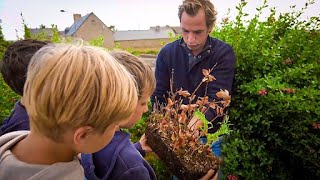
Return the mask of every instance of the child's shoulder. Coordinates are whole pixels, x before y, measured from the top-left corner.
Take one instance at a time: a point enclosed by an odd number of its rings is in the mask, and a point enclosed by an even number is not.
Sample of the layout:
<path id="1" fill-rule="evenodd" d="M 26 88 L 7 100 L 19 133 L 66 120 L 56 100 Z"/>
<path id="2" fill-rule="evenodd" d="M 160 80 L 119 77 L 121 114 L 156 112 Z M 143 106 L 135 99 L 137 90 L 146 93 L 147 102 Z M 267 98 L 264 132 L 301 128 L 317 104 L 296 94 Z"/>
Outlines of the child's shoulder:
<path id="1" fill-rule="evenodd" d="M 15 144 L 24 138 L 29 134 L 29 131 L 15 131 L 13 132 L 12 132 L 5 134 L 1 136 L 0 137 L 0 156 L 1 156 L 3 152 L 9 149 Z"/>

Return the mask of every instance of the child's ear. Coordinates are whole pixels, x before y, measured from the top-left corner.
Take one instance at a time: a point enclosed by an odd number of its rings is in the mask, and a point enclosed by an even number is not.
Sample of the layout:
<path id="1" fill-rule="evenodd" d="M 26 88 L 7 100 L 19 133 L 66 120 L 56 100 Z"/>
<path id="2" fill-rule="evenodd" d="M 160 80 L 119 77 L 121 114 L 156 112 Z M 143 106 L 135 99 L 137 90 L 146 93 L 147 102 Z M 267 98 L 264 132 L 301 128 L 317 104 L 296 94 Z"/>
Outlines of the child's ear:
<path id="1" fill-rule="evenodd" d="M 81 145 L 79 146 L 86 144 L 86 142 L 90 135 L 93 131 L 93 128 L 90 126 L 82 126 L 84 127 L 80 127 L 76 129 L 73 135 L 73 140 L 75 145 Z"/>
<path id="2" fill-rule="evenodd" d="M 208 28 L 208 33 L 211 33 L 213 30 L 213 25 Z"/>

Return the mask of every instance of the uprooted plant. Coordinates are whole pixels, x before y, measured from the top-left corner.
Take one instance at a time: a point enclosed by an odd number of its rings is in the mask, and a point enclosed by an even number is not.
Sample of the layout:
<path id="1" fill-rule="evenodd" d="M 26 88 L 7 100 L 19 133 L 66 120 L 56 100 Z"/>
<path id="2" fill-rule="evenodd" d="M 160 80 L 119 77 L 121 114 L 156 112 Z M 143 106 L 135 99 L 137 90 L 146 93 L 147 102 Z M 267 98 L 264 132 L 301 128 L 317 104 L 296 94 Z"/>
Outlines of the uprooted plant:
<path id="1" fill-rule="evenodd" d="M 171 171 L 180 171 L 178 172 L 174 172 L 179 178 L 183 178 L 188 175 L 199 175 L 200 177 L 210 169 L 218 170 L 221 160 L 212 154 L 211 145 L 218 140 L 221 135 L 230 134 L 228 118 L 226 114 L 226 108 L 230 105 L 231 97 L 227 90 L 221 90 L 215 94 L 218 100 L 209 100 L 207 93 L 208 83 L 213 83 L 216 79 L 211 73 L 215 66 L 210 69 L 203 69 L 202 73 L 204 77 L 195 90 L 191 93 L 182 89 L 174 92 L 173 89 L 173 78 L 170 79 L 170 91 L 165 105 L 158 102 L 154 104 L 154 109 L 149 118 L 147 132 L 148 143 L 156 153 L 167 165 Z M 193 117 L 203 122 L 198 131 L 190 129 L 190 122 Z M 208 133 L 208 131 L 219 117 L 223 119 L 218 130 L 214 133 Z M 206 88 L 205 97 L 197 97 L 195 92 L 204 84 Z M 215 110 L 215 115 L 213 119 L 207 120 L 205 116 L 206 112 L 210 109 Z M 181 164 L 173 162 L 175 158 L 172 158 L 171 155 L 164 154 L 164 152 L 172 152 L 176 155 Z M 207 141 L 205 144 L 200 141 L 200 137 L 207 137 Z M 166 145 L 167 150 L 160 146 L 161 143 L 157 141 L 163 141 Z M 188 98 L 188 104 L 183 104 L 183 98 Z M 156 139 L 151 137 L 152 134 L 158 136 Z M 195 172 L 185 172 L 190 170 Z M 185 167 L 176 167 L 180 165 Z M 175 72 L 172 69 L 172 74 Z"/>

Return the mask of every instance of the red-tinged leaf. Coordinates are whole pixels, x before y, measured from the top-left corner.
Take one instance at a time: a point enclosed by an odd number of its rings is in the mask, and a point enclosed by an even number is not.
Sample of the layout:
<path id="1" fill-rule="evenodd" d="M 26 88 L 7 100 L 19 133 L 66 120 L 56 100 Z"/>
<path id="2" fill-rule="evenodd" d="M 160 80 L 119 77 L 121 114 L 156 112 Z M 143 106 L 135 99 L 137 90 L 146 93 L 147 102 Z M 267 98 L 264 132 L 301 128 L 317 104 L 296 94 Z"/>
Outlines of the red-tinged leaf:
<path id="1" fill-rule="evenodd" d="M 181 105 L 180 108 L 181 110 L 186 111 L 187 111 L 189 107 L 187 106 L 189 105 Z"/>
<path id="2" fill-rule="evenodd" d="M 216 108 L 218 105 L 217 104 L 212 102 L 212 104 L 211 102 L 209 106 L 213 109 L 217 109 Z"/>
<path id="3" fill-rule="evenodd" d="M 219 115 L 220 109 L 220 107 L 218 105 L 216 109 L 216 114 Z"/>
<path id="4" fill-rule="evenodd" d="M 170 123 L 168 127 L 170 130 L 174 130 L 174 126 Z"/>
<path id="5" fill-rule="evenodd" d="M 189 104 L 187 105 L 181 105 L 180 109 L 185 111 L 189 110 L 193 110 L 197 108 L 198 106 L 198 104 Z"/>
<path id="6" fill-rule="evenodd" d="M 195 148 L 195 142 L 194 141 L 190 141 L 189 144 L 189 145 L 191 148 Z"/>
<path id="7" fill-rule="evenodd" d="M 199 106 L 204 105 L 208 103 L 208 96 L 204 96 L 206 97 L 201 97 L 197 100 L 196 104 L 201 105 Z"/>
<path id="8" fill-rule="evenodd" d="M 187 130 L 186 135 L 188 138 L 192 137 L 192 135 L 189 130 L 188 132 Z"/>
<path id="9" fill-rule="evenodd" d="M 196 103 L 197 104 L 200 106 L 203 105 L 203 101 L 201 100 L 197 100 Z"/>
<path id="10" fill-rule="evenodd" d="M 294 94 L 295 93 L 295 89 L 287 88 L 283 88 L 285 89 L 281 89 L 282 92 L 290 94 Z"/>
<path id="11" fill-rule="evenodd" d="M 208 76 L 209 74 L 209 70 L 205 69 L 202 69 L 202 72 L 204 76 Z"/>
<path id="12" fill-rule="evenodd" d="M 200 98 L 203 100 L 204 104 L 208 103 L 209 97 L 207 96 Z"/>
<path id="13" fill-rule="evenodd" d="M 179 137 L 181 138 L 185 138 L 185 134 L 183 133 L 181 129 L 179 131 Z"/>
<path id="14" fill-rule="evenodd" d="M 166 125 L 167 123 L 167 121 L 163 119 L 161 122 L 162 125 Z"/>
<path id="15" fill-rule="evenodd" d="M 267 95 L 268 91 L 266 89 L 263 89 L 259 90 L 258 94 L 262 96 L 265 95 Z"/>
<path id="16" fill-rule="evenodd" d="M 320 123 L 313 123 L 312 125 L 314 129 L 320 129 Z"/>
<path id="17" fill-rule="evenodd" d="M 223 107 L 228 107 L 230 105 L 231 101 L 232 100 L 225 100 L 220 102 L 225 106 Z"/>
<path id="18" fill-rule="evenodd" d="M 197 108 L 199 106 L 196 104 L 190 104 L 189 107 L 192 111 L 193 110 Z"/>
<path id="19" fill-rule="evenodd" d="M 181 96 L 185 97 L 189 97 L 191 94 L 187 91 L 179 90 L 177 93 Z"/>
<path id="20" fill-rule="evenodd" d="M 228 175 L 227 178 L 227 180 L 238 180 L 238 178 L 234 175 L 230 174 L 232 175 Z"/>
<path id="21" fill-rule="evenodd" d="M 220 90 L 220 91 L 216 93 L 216 96 L 219 98 L 221 98 L 225 100 L 231 100 L 231 96 L 229 95 L 229 91 L 227 90 Z"/>
<path id="22" fill-rule="evenodd" d="M 208 134 L 206 132 L 202 131 L 200 132 L 200 136 L 206 136 Z"/>
<path id="23" fill-rule="evenodd" d="M 200 111 L 203 113 L 207 110 L 207 107 L 203 106 Z"/>
<path id="24" fill-rule="evenodd" d="M 175 141 L 175 143 L 173 145 L 173 149 L 179 149 L 180 145 L 179 147 L 179 141 Z"/>
<path id="25" fill-rule="evenodd" d="M 216 80 L 216 79 L 213 75 L 209 75 L 208 78 L 209 83 L 210 82 Z"/>
<path id="26" fill-rule="evenodd" d="M 186 143 L 185 139 L 180 137 L 179 138 L 179 144 L 181 147 L 185 147 Z"/>
<path id="27" fill-rule="evenodd" d="M 220 110 L 219 114 L 224 114 L 224 108 L 219 108 Z"/>
<path id="28" fill-rule="evenodd" d="M 176 140 L 175 136 L 173 135 L 175 134 L 171 134 L 171 140 L 174 141 Z"/>
<path id="29" fill-rule="evenodd" d="M 185 124 L 186 122 L 186 117 L 184 117 L 180 115 L 178 115 L 179 117 L 178 122 L 181 124 Z"/>
<path id="30" fill-rule="evenodd" d="M 167 98 L 167 106 L 165 106 L 171 108 L 174 104 L 172 100 L 169 98 Z"/>
<path id="31" fill-rule="evenodd" d="M 288 58 L 284 60 L 283 63 L 283 64 L 288 65 L 289 65 L 293 64 L 293 60 L 292 62 L 291 58 Z"/>

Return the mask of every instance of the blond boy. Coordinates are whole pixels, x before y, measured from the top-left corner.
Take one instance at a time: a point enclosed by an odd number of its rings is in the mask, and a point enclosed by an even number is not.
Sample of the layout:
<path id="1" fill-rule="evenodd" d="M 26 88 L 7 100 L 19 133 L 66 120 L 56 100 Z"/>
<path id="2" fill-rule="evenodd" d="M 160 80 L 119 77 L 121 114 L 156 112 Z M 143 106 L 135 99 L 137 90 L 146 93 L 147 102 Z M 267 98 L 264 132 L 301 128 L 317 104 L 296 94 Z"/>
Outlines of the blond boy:
<path id="1" fill-rule="evenodd" d="M 27 110 L 30 120 L 31 132 L 18 131 L 0 136 L 0 173 L 2 179 L 83 179 L 83 171 L 76 157 L 77 153 L 93 153 L 106 146 L 109 142 L 118 126 L 129 118 L 137 104 L 137 93 L 134 80 L 127 70 L 102 49 L 86 46 L 66 45 L 61 44 L 46 46 L 40 49 L 33 57 L 29 65 L 26 83 L 24 89 L 24 95 L 22 100 Z"/>
<path id="2" fill-rule="evenodd" d="M 130 134 L 129 134 L 120 130 L 115 133 L 115 135 L 109 144 L 98 152 L 91 154 L 82 154 L 81 163 L 84 168 L 86 177 L 88 180 L 103 179 L 116 179 L 129 180 L 133 179 L 146 180 L 155 180 L 156 178 L 155 174 L 151 166 L 143 158 L 146 152 L 152 152 L 151 148 L 148 146 L 144 134 L 138 143 L 132 144 L 130 140 Z M 120 128 L 132 128 L 141 118 L 143 114 L 148 111 L 148 104 L 149 98 L 155 88 L 155 80 L 154 73 L 148 65 L 130 53 L 123 51 L 116 50 L 111 52 L 110 54 L 126 67 L 129 72 L 134 76 L 138 90 L 138 103 L 134 112 L 128 120 L 119 125 Z M 215 171 L 211 170 L 200 180 L 206 180 L 210 178 Z"/>
<path id="3" fill-rule="evenodd" d="M 92 154 L 82 154 L 81 163 L 84 168 L 86 177 L 88 180 L 95 179 L 137 179 L 141 180 L 152 179 L 156 179 L 155 173 L 149 164 L 143 159 L 144 153 L 152 150 L 147 146 L 145 138 L 141 138 L 140 142 L 132 144 L 130 140 L 130 134 L 120 130 L 115 133 L 115 135 L 109 144 L 101 150 Z M 124 65 L 127 69 L 134 77 L 137 83 L 139 101 L 136 108 L 129 120 L 121 124 L 119 128 L 132 128 L 141 118 L 143 114 L 148 111 L 148 104 L 149 98 L 155 87 L 155 79 L 154 74 L 150 67 L 133 55 L 123 51 L 112 51 L 111 55 L 117 59 L 120 63 Z"/>

